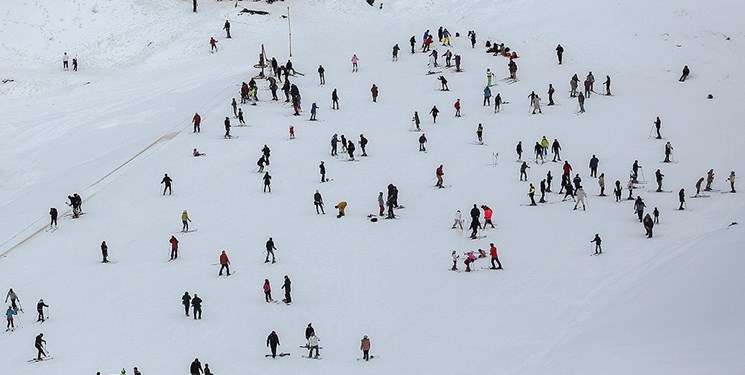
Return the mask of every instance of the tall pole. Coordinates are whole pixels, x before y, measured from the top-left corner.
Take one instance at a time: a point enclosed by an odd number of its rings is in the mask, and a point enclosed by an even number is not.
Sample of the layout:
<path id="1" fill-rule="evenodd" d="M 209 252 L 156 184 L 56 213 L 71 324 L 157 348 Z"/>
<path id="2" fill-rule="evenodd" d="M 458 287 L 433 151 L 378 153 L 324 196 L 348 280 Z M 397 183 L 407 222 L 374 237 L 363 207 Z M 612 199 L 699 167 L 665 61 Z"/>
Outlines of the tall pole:
<path id="1" fill-rule="evenodd" d="M 287 9 L 288 25 L 289 45 L 289 56 L 292 57 L 292 46 L 291 29 L 290 12 L 290 8 L 288 4 Z"/>

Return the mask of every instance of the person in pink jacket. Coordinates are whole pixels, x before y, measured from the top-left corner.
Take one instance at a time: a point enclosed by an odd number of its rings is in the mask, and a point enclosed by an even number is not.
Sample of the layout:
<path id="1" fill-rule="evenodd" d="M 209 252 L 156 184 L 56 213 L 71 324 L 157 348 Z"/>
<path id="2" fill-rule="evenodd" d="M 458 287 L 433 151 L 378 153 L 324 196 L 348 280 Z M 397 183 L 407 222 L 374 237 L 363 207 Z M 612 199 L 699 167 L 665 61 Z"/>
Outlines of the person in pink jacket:
<path id="1" fill-rule="evenodd" d="M 487 225 L 491 225 L 492 228 L 496 228 L 492 222 L 492 218 L 493 212 L 488 206 L 484 205 L 480 206 L 484 212 L 484 219 L 485 221 L 482 228 L 483 230 L 486 226 Z"/>
<path id="2" fill-rule="evenodd" d="M 265 294 L 265 298 L 266 302 L 272 302 L 273 300 L 271 296 L 271 288 L 270 283 L 268 279 L 265 279 L 265 284 L 264 282 L 263 289 Z"/>
<path id="3" fill-rule="evenodd" d="M 351 59 L 352 65 L 352 72 L 357 72 L 358 70 L 358 64 L 359 58 L 358 58 L 355 53 Z"/>
<path id="4" fill-rule="evenodd" d="M 464 262 L 466 266 L 466 272 L 471 272 L 470 264 L 471 264 L 477 259 L 473 251 L 470 251 L 466 253 L 466 258 Z"/>

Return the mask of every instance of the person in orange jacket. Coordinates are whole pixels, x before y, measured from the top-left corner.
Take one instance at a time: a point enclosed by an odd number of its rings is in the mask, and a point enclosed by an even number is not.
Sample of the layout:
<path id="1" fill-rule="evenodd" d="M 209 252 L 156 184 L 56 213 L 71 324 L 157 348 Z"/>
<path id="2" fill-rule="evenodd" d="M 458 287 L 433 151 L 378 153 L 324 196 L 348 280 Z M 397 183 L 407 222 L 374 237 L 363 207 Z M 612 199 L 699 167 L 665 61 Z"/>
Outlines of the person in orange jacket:
<path id="1" fill-rule="evenodd" d="M 176 236 L 172 236 L 169 241 L 171 245 L 170 260 L 173 260 L 177 258 L 178 254 L 178 245 L 179 241 L 174 237 Z"/>
<path id="2" fill-rule="evenodd" d="M 230 276 L 230 273 L 229 268 L 230 262 L 225 250 L 223 250 L 219 258 L 219 262 L 221 266 L 219 273 L 219 276 L 221 276 L 224 268 L 227 272 L 227 276 Z"/>
<path id="3" fill-rule="evenodd" d="M 491 265 L 491 269 L 503 269 L 500 261 L 498 257 L 498 253 L 497 249 L 493 243 L 490 243 L 490 247 Z M 495 266 L 495 262 L 497 266 L 499 267 Z"/>
<path id="4" fill-rule="evenodd" d="M 487 225 L 491 225 L 492 228 L 496 228 L 492 222 L 492 218 L 493 212 L 488 206 L 484 205 L 480 206 L 484 212 L 484 219 L 485 221 L 482 227 L 483 230 Z"/>
<path id="5" fill-rule="evenodd" d="M 345 216 L 345 209 L 347 205 L 347 202 L 345 201 L 341 201 L 334 207 L 338 209 L 338 213 L 337 218 L 341 218 L 341 217 Z"/>

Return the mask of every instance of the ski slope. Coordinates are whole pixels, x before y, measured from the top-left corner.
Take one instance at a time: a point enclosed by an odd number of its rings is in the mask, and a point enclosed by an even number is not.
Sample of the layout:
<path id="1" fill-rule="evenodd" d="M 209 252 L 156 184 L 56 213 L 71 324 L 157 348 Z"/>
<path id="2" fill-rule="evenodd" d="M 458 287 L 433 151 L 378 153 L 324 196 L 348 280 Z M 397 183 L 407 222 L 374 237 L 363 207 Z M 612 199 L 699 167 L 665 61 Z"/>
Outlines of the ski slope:
<path id="1" fill-rule="evenodd" d="M 726 192 L 728 172 L 745 173 L 740 153 L 739 90 L 744 82 L 743 6 L 728 0 L 712 5 L 688 0 L 645 4 L 623 0 L 612 4 L 574 0 L 566 2 L 414 0 L 385 2 L 382 9 L 351 0 L 263 3 L 201 0 L 198 13 L 191 13 L 191 1 L 168 2 L 84 0 L 57 2 L 36 0 L 11 5 L 0 13 L 0 79 L 14 80 L 0 85 L 0 150 L 0 290 L 15 289 L 25 310 L 15 320 L 23 326 L 0 336 L 4 348 L 0 366 L 13 374 L 114 373 L 137 366 L 144 374 L 184 374 L 195 357 L 219 375 L 252 372 L 300 373 L 561 374 L 737 374 L 745 371 L 744 277 L 740 271 L 744 200 L 740 192 L 686 200 L 689 210 L 678 212 L 677 191 L 683 187 L 691 197 L 695 181 L 714 168 L 714 188 Z M 587 211 L 577 211 L 558 194 L 548 194 L 549 204 L 526 208 L 528 183 L 519 181 L 514 145 L 522 140 L 525 160 L 532 160 L 532 146 L 544 136 L 561 141 L 563 158 L 580 174 L 589 197 Z M 291 7 L 293 65 L 306 76 L 291 78 L 302 94 L 303 116 L 295 117 L 289 104 L 271 102 L 267 82 L 259 81 L 259 105 L 242 105 L 248 126 L 238 128 L 228 102 L 255 73 L 261 45 L 282 64 L 288 59 L 286 5 Z M 451 91 L 441 92 L 436 77 L 426 75 L 427 54 L 409 54 L 409 38 L 443 26 L 459 34 L 450 50 L 462 56 L 463 73 L 442 69 Z M 647 239 L 629 201 L 613 202 L 612 182 L 626 183 L 633 160 L 639 160 L 648 184 L 634 192 L 662 213 L 653 239 Z M 497 229 L 485 229 L 486 239 L 472 240 L 450 228 L 456 209 L 467 219 L 472 204 L 491 206 Z M 473 273 L 450 272 L 450 253 L 487 249 L 492 241 L 499 249 L 504 271 L 489 271 L 486 258 L 476 262 Z M 573 73 L 583 78 L 592 70 L 598 93 L 606 74 L 613 79 L 613 96 L 591 96 L 582 115 L 567 90 Z M 328 155 L 334 132 L 357 143 L 360 133 L 368 137 L 367 156 L 351 162 Z M 391 182 L 400 189 L 398 219 L 369 222 L 365 216 L 378 211 L 376 197 Z M 80 192 L 85 214 L 80 220 L 61 216 L 58 230 L 46 233 L 49 206 L 66 213 L 65 196 Z M 518 53 L 518 83 L 506 84 L 507 59 L 484 53 L 484 40 L 503 42 Z M 293 305 L 264 303 L 261 287 L 268 278 L 279 301 L 284 274 L 293 280 Z M 487 67 L 496 74 L 494 92 L 508 102 L 499 114 L 481 105 Z M 312 321 L 323 347 L 320 361 L 303 360 L 304 328 Z M 256 163 L 263 145 L 271 147 L 272 194 L 264 194 Z M 204 299 L 202 321 L 184 317 L 180 299 L 185 290 Z M 562 164 L 530 164 L 529 180 L 536 188 L 550 169 L 557 192 Z M 662 164 L 664 141 L 648 138 L 656 115 L 663 119 L 662 134 L 675 147 L 674 164 Z M 33 338 L 42 331 L 54 361 L 32 364 Z M 267 360 L 265 340 L 274 329 L 289 357 Z M 602 197 L 587 164 L 597 154 L 609 197 Z M 429 152 L 417 152 L 419 132 L 409 132 L 414 110 L 420 114 Z M 50 306 L 50 321 L 35 324 L 33 304 L 41 298 Z M 227 250 L 235 276 L 217 277 L 220 250 Z M 375 360 L 360 363 L 359 339 L 369 334 Z M 278 263 L 264 264 L 264 243 L 271 236 L 276 241 Z M 80 72 L 61 71 L 62 52 L 79 57 Z M 543 115 L 530 115 L 527 96 L 534 90 L 543 100 Z M 197 232 L 180 233 L 180 212 L 187 209 Z M 657 167 L 665 174 L 664 188 L 674 193 L 651 193 Z M 180 239 L 180 259 L 168 263 L 169 236 Z M 173 195 L 162 197 L 159 183 L 165 172 L 174 179 Z M 311 199 L 316 189 L 323 195 L 327 215 L 316 215 Z M 434 170 L 443 163 L 447 189 L 435 189 Z M 603 237 L 603 256 L 590 257 L 593 234 Z M 230 116 L 237 139 L 222 139 L 224 117 Z M 101 264 L 99 245 L 106 240 L 113 264 Z M 546 108 L 548 83 L 555 85 L 557 106 Z M 270 11 L 269 16 L 238 15 L 241 7 Z M 202 133 L 191 134 L 191 116 L 202 115 Z M 349 203 L 344 218 L 336 219 L 334 207 L 341 200 Z M 325 161 L 329 183 L 319 183 L 318 163 Z M 330 110 L 332 89 L 338 89 L 341 110 Z M 319 104 L 318 122 L 307 122 L 312 102 Z M 485 145 L 475 145 L 477 124 L 483 123 Z M 677 82 L 684 64 L 693 71 L 686 83 Z M 474 29 L 479 37 L 474 50 L 464 35 Z M 556 65 L 555 46 L 564 46 L 564 64 Z M 326 68 L 326 85 L 319 87 L 316 68 Z M 351 55 L 360 57 L 360 72 L 351 73 Z M 454 118 L 455 99 L 462 101 L 464 117 Z M 428 113 L 434 104 L 442 111 L 435 125 Z M 218 38 L 219 52 L 209 53 L 209 37 Z M 399 61 L 391 63 L 391 46 L 400 45 Z M 375 104 L 369 94 L 373 82 L 381 91 Z M 221 28 L 230 19 L 232 39 L 226 39 Z M 296 139 L 288 140 L 288 126 L 295 126 Z M 209 155 L 192 158 L 193 147 Z"/>

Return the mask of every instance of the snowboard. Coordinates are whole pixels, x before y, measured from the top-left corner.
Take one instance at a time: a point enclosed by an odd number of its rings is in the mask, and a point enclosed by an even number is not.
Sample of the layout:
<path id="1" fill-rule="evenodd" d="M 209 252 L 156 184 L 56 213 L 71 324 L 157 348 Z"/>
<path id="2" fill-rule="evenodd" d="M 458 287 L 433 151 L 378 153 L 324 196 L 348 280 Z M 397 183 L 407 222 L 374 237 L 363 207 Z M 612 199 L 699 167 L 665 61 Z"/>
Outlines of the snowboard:
<path id="1" fill-rule="evenodd" d="M 303 355 L 302 354 L 302 358 L 310 359 L 314 359 L 319 360 L 323 358 L 319 356 L 310 357 Z"/>

